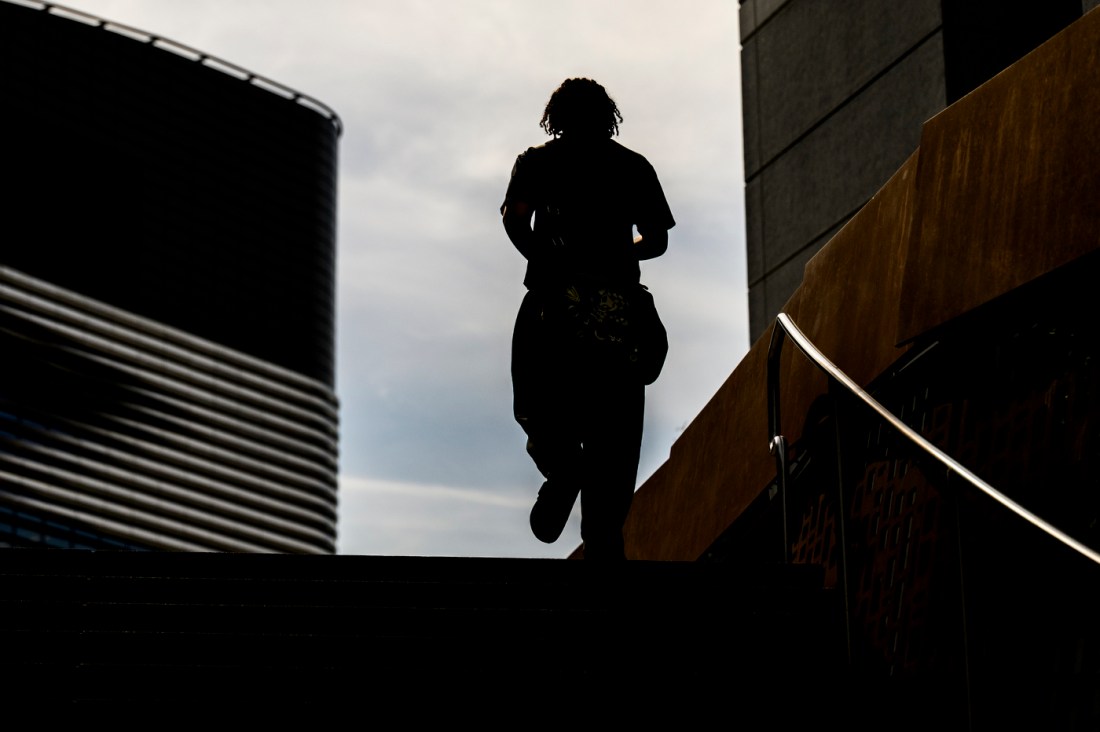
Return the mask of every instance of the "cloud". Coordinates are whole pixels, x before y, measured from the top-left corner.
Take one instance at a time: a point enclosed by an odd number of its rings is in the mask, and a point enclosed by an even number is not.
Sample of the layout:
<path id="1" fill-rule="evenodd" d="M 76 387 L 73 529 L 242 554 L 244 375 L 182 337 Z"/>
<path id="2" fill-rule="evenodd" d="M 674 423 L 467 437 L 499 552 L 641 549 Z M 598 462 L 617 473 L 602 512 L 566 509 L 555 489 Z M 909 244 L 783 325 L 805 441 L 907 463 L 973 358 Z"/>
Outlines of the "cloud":
<path id="1" fill-rule="evenodd" d="M 339 553 L 348 554 L 430 556 L 518 556 L 565 557 L 579 544 L 579 522 L 575 514 L 564 536 L 551 546 L 536 541 L 527 527 L 527 516 L 534 498 L 534 490 L 529 498 L 504 497 L 495 492 L 459 489 L 448 486 L 345 476 L 340 481 L 341 513 Z"/>
<path id="2" fill-rule="evenodd" d="M 579 538 L 575 523 L 558 545 L 548 547 L 531 538 L 526 513 L 542 480 L 523 450 L 524 436 L 511 417 L 509 358 L 512 323 L 522 294 L 523 261 L 504 236 L 498 211 L 515 155 L 545 138 L 537 124 L 549 93 L 567 76 L 591 76 L 605 85 L 624 113 L 621 142 L 648 156 L 657 170 L 677 220 L 667 256 L 643 264 L 643 281 L 652 286 L 672 344 L 664 375 L 648 392 L 641 476 L 657 468 L 680 431 L 714 393 L 748 347 L 736 5 L 728 0 L 557 0 L 496 0 L 384 2 L 260 0 L 70 0 L 81 9 L 177 40 L 309 94 L 335 109 L 344 123 L 339 174 L 337 387 L 341 403 L 341 552 L 486 556 L 565 556 Z"/>

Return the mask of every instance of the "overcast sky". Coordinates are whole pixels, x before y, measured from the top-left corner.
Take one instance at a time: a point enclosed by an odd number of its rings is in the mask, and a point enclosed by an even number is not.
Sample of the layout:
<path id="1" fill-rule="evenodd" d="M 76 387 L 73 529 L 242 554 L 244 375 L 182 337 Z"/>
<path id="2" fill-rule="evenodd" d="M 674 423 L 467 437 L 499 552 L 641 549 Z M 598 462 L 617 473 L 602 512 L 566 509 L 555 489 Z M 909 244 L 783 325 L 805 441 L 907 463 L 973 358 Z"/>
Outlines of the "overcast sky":
<path id="1" fill-rule="evenodd" d="M 338 552 L 346 554 L 565 557 L 580 543 L 578 513 L 557 543 L 545 546 L 531 536 L 526 517 L 542 480 L 524 451 L 525 435 L 512 419 L 508 345 L 521 296 L 524 262 L 504 235 L 498 211 L 516 154 L 547 139 L 537 123 L 551 91 L 566 77 L 588 76 L 604 84 L 623 112 L 619 142 L 647 156 L 657 171 L 676 219 L 667 255 L 641 265 L 670 334 L 670 351 L 662 377 L 647 390 L 646 428 L 639 477 L 643 481 L 666 459 L 672 442 L 708 401 L 748 348 L 737 17 L 735 0 L 232 0 L 73 0 L 66 5 L 192 46 L 319 99 L 337 112 L 345 125 L 340 150 L 338 253 L 338 383 L 342 424 Z"/>

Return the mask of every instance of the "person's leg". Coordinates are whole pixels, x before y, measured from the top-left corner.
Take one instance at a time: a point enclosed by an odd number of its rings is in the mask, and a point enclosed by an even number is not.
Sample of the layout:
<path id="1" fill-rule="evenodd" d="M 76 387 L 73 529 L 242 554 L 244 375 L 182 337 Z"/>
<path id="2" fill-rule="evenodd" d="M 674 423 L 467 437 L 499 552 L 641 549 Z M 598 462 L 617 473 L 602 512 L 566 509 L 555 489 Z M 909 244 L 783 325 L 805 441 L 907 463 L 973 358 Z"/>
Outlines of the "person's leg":
<path id="1" fill-rule="evenodd" d="M 614 561 L 625 559 L 622 530 L 632 502 L 637 476 L 644 415 L 644 386 L 639 383 L 621 381 L 595 385 L 590 394 L 591 412 L 584 438 L 584 468 L 588 477 L 581 490 L 582 520 L 582 535 L 585 559 Z"/>
<path id="2" fill-rule="evenodd" d="M 547 361 L 550 354 L 546 344 L 546 334 L 541 319 L 541 302 L 536 293 L 529 291 L 525 295 L 517 315 L 512 338 L 511 369 L 513 392 L 513 411 L 515 419 L 526 432 L 530 433 L 528 425 L 532 419 L 537 420 L 547 410 L 547 392 L 552 383 L 549 379 L 551 370 Z"/>
<path id="3" fill-rule="evenodd" d="M 583 472 L 581 468 L 581 447 L 575 401 L 566 359 L 541 319 L 541 303 L 536 293 L 528 292 L 518 314 L 512 344 L 512 374 L 515 418 L 527 435 L 527 451 L 546 480 L 540 490 L 530 516 L 531 530 L 541 542 L 552 543 L 558 539 L 567 522 L 581 487 Z"/>
<path id="4" fill-rule="evenodd" d="M 539 491 L 529 519 L 532 531 L 539 540 L 545 543 L 553 543 L 558 539 L 567 523 L 578 494 L 585 483 L 582 454 L 579 440 L 553 440 L 541 439 L 537 437 L 528 439 L 528 450 L 546 479 Z"/>

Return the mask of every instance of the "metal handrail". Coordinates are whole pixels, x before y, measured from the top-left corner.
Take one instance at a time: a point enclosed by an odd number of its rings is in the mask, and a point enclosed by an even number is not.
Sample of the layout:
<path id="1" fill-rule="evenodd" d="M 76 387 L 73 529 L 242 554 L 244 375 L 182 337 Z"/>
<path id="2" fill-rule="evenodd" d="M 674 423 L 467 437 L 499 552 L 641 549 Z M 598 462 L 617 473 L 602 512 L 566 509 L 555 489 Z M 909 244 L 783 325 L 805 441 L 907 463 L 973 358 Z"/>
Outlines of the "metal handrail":
<path id="1" fill-rule="evenodd" d="M 1075 539 L 998 491 L 960 463 L 927 440 L 873 398 L 824 355 L 802 332 L 788 315 L 779 313 L 772 333 L 768 356 L 769 449 L 776 457 L 779 486 L 786 502 L 786 441 L 780 430 L 779 376 L 779 358 L 784 338 L 789 336 L 802 353 L 831 379 L 862 401 L 901 434 L 948 469 L 1009 510 L 1070 548 L 1100 565 L 1100 553 Z M 787 518 L 784 511 L 784 533 Z"/>
<path id="2" fill-rule="evenodd" d="M 342 134 L 343 128 L 341 120 L 335 111 L 319 100 L 266 77 L 254 73 L 237 65 L 173 40 L 123 24 L 107 20 L 84 11 L 53 3 L 36 0 L 2 0 L 9 3 L 39 10 L 55 16 L 101 29 L 178 55 L 267 91 L 319 113 L 333 124 L 338 137 Z"/>

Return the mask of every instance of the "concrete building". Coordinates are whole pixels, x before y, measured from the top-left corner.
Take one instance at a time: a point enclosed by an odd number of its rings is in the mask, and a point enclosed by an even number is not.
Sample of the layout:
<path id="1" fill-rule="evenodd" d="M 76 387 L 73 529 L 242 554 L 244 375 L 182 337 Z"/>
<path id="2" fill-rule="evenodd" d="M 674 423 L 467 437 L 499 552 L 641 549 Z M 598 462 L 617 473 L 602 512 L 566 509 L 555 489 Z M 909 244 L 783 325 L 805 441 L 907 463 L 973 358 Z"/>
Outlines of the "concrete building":
<path id="1" fill-rule="evenodd" d="M 336 520 L 337 404 L 333 389 L 336 171 L 340 120 L 327 106 L 268 79 L 172 41 L 43 2 L 0 2 L 0 93 L 6 101 L 0 132 L 6 150 L 0 176 L 3 235 L 0 264 L 0 544 L 234 551 L 333 552 Z"/>
<path id="2" fill-rule="evenodd" d="M 1096 4 L 1095 0 L 922 0 L 894 4 L 877 0 L 748 0 L 740 3 L 740 17 L 750 338 L 758 339 L 802 280 L 804 266 L 880 188 L 918 146 L 923 123 L 1026 54 Z"/>

